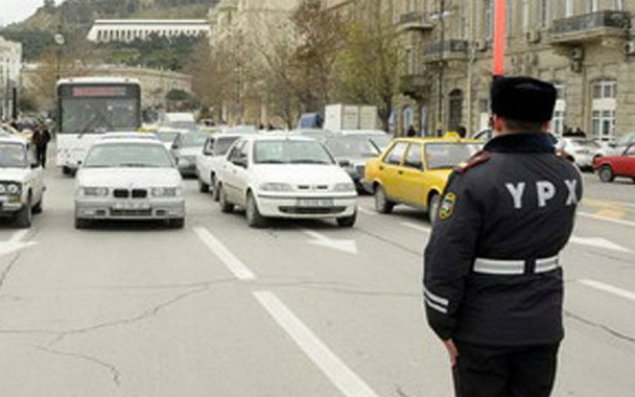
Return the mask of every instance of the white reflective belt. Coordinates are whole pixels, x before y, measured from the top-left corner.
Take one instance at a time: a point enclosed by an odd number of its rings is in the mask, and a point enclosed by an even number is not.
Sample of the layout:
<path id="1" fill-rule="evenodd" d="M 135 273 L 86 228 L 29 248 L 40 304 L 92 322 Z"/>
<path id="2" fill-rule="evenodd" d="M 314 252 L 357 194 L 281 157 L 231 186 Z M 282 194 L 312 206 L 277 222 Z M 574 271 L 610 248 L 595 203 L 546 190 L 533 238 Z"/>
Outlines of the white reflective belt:
<path id="1" fill-rule="evenodd" d="M 525 274 L 527 261 L 521 260 L 499 260 L 480 258 L 476 258 L 474 265 L 474 272 L 482 274 L 499 275 L 521 275 Z M 559 255 L 553 257 L 538 259 L 535 262 L 535 273 L 544 273 L 552 271 L 559 267 Z"/>
<path id="2" fill-rule="evenodd" d="M 499 275 L 522 275 L 525 271 L 525 260 L 497 260 L 481 258 L 476 258 L 474 265 L 474 271 L 477 273 Z"/>
<path id="3" fill-rule="evenodd" d="M 536 260 L 535 273 L 544 273 L 558 269 L 560 260 L 559 255 L 553 257 L 541 259 Z"/>

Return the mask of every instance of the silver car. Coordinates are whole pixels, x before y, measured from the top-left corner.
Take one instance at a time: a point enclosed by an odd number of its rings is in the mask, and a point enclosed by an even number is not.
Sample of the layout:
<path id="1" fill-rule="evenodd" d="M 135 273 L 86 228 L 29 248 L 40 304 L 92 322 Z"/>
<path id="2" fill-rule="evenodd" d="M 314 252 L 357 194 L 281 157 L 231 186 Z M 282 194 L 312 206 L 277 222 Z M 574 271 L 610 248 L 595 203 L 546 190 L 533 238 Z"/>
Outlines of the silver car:
<path id="1" fill-rule="evenodd" d="M 80 229 L 88 226 L 91 221 L 108 219 L 123 220 L 164 220 L 173 228 L 183 228 L 185 217 L 185 201 L 183 195 L 183 180 L 171 156 L 160 142 L 146 139 L 119 139 L 100 141 L 91 147 L 77 175 L 75 199 L 75 226 Z"/>

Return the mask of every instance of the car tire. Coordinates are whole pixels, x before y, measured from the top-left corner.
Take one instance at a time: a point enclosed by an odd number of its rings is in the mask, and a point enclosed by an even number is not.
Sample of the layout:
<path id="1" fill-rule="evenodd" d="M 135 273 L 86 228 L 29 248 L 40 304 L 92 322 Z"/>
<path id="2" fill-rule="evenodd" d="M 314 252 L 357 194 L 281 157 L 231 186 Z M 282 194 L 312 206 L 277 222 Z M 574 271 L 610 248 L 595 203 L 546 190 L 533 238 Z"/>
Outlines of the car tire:
<path id="1" fill-rule="evenodd" d="M 615 178 L 615 176 L 612 169 L 610 165 L 604 165 L 600 167 L 599 172 L 599 177 L 601 181 L 607 183 L 612 182 Z"/>
<path id="2" fill-rule="evenodd" d="M 170 228 L 175 229 L 183 229 L 185 225 L 185 218 L 176 218 L 178 219 L 173 219 L 169 220 L 168 224 Z"/>
<path id="3" fill-rule="evenodd" d="M 202 193 L 209 193 L 210 187 L 209 185 L 199 180 L 199 192 Z"/>
<path id="4" fill-rule="evenodd" d="M 252 228 L 261 228 L 266 227 L 267 223 L 267 219 L 262 216 L 258 208 L 257 203 L 254 197 L 250 192 L 247 197 L 246 204 L 246 215 L 248 226 Z"/>
<path id="5" fill-rule="evenodd" d="M 375 189 L 374 195 L 375 201 L 375 208 L 377 212 L 384 214 L 388 214 L 392 212 L 395 204 L 389 200 L 384 189 L 382 185 L 378 185 Z"/>
<path id="6" fill-rule="evenodd" d="M 18 212 L 16 216 L 16 223 L 19 228 L 30 228 L 32 224 L 32 218 L 33 214 L 32 201 L 31 195 L 30 194 L 25 205 Z"/>
<path id="7" fill-rule="evenodd" d="M 217 183 L 215 175 L 212 174 L 210 179 L 211 183 L 212 195 L 214 202 L 218 202 L 220 198 L 219 192 L 220 188 Z"/>
<path id="8" fill-rule="evenodd" d="M 436 220 L 438 212 L 441 199 L 440 195 L 435 193 L 430 197 L 428 208 L 428 218 L 431 224 L 433 225 Z"/>
<path id="9" fill-rule="evenodd" d="M 32 212 L 34 214 L 41 214 L 43 211 L 43 204 L 44 198 L 42 197 L 38 203 L 33 207 Z"/>
<path id="10" fill-rule="evenodd" d="M 221 212 L 226 213 L 231 213 L 234 209 L 234 205 L 227 201 L 227 196 L 224 190 L 222 185 L 218 185 L 219 204 L 221 209 Z"/>
<path id="11" fill-rule="evenodd" d="M 351 228 L 355 225 L 357 217 L 357 210 L 353 215 L 346 217 L 341 217 L 336 219 L 336 221 L 339 227 L 346 228 Z"/>
<path id="12" fill-rule="evenodd" d="M 78 218 L 77 217 L 74 219 L 74 223 L 75 229 L 80 230 L 87 229 L 90 225 L 90 221 L 86 219 Z"/>

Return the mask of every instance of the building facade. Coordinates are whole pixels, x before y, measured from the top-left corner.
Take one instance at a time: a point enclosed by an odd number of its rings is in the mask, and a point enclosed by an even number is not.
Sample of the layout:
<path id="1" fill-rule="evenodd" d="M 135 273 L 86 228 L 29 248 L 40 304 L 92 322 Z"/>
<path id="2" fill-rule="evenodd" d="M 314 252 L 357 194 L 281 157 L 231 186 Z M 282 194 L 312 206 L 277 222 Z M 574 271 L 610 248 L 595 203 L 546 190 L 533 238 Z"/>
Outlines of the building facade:
<path id="1" fill-rule="evenodd" d="M 635 0 L 507 0 L 507 49 L 505 61 L 505 75 L 528 75 L 552 82 L 557 86 L 559 95 L 552 127 L 555 133 L 561 134 L 567 129 L 580 129 L 595 139 L 610 140 L 620 135 L 635 131 L 635 86 L 631 83 L 635 76 L 635 38 L 632 34 Z M 489 116 L 489 87 L 492 77 L 492 41 L 494 26 L 494 0 L 395 0 L 395 22 L 403 40 L 403 66 L 400 72 L 400 95 L 397 99 L 396 121 L 401 131 L 410 123 L 426 135 L 465 126 L 472 134 L 487 127 Z"/>
<path id="2" fill-rule="evenodd" d="M 22 44 L 6 40 L 0 36 L 0 120 L 12 118 L 14 105 L 15 92 L 20 88 L 21 84 L 22 60 Z"/>
<path id="3" fill-rule="evenodd" d="M 209 37 L 211 34 L 211 27 L 208 20 L 203 19 L 197 20 L 152 20 L 148 19 L 136 20 L 111 20 L 104 19 L 100 20 L 96 20 L 88 34 L 87 38 L 89 41 L 102 43 L 115 42 L 130 42 L 137 39 L 144 40 L 153 35 L 164 37 L 188 36 L 193 37 L 204 36 Z"/>

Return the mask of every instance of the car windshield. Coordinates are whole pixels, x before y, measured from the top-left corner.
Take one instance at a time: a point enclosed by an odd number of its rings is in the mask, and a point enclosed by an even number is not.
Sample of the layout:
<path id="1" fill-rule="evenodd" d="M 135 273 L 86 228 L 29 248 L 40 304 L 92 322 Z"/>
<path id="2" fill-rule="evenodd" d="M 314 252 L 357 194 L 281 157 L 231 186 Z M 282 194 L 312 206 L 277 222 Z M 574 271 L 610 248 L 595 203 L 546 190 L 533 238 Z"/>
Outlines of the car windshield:
<path id="1" fill-rule="evenodd" d="M 573 140 L 572 143 L 576 146 L 586 147 L 593 148 L 601 148 L 601 146 L 596 142 L 592 140 L 588 139 L 584 140 Z"/>
<path id="2" fill-rule="evenodd" d="M 169 154 L 162 145 L 154 144 L 130 143 L 118 143 L 110 144 L 98 145 L 92 148 L 86 158 L 84 164 L 84 168 L 117 168 L 121 167 L 126 168 L 169 168 L 173 167 L 173 163 Z"/>
<path id="3" fill-rule="evenodd" d="M 390 136 L 373 135 L 369 137 L 372 142 L 379 150 L 383 152 L 390 144 L 392 140 Z"/>
<path id="4" fill-rule="evenodd" d="M 379 150 L 375 147 L 367 137 L 362 136 L 360 137 L 351 137 L 333 138 L 326 140 L 325 145 L 334 157 L 339 158 L 365 158 L 377 156 L 379 154 Z"/>
<path id="5" fill-rule="evenodd" d="M 27 166 L 27 160 L 26 151 L 23 145 L 16 143 L 0 143 L 0 167 L 5 168 L 23 168 Z"/>
<path id="6" fill-rule="evenodd" d="M 481 145 L 474 143 L 429 143 L 425 145 L 425 157 L 428 170 L 429 169 L 449 169 L 468 159 L 481 149 Z"/>
<path id="7" fill-rule="evenodd" d="M 269 140 L 255 143 L 254 150 L 254 163 L 260 164 L 333 164 L 333 160 L 323 146 L 316 141 L 304 140 Z"/>
<path id="8" fill-rule="evenodd" d="M 181 142 L 181 146 L 185 148 L 190 148 L 203 147 L 208 137 L 206 134 L 193 133 L 182 134 Z"/>
<path id="9" fill-rule="evenodd" d="M 196 130 L 198 128 L 196 124 L 194 122 L 185 120 L 181 120 L 177 121 L 171 121 L 166 124 L 167 127 L 178 129 Z"/>
<path id="10" fill-rule="evenodd" d="M 176 138 L 179 134 L 179 132 L 157 132 L 156 135 L 160 141 L 166 143 L 170 143 L 174 142 Z"/>
<path id="11" fill-rule="evenodd" d="M 232 145 L 238 138 L 239 137 L 229 137 L 225 138 L 218 138 L 214 143 L 214 154 L 217 156 L 222 156 L 226 154 Z"/>

